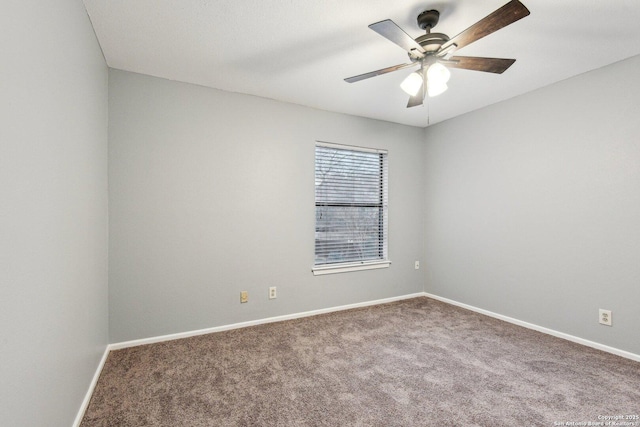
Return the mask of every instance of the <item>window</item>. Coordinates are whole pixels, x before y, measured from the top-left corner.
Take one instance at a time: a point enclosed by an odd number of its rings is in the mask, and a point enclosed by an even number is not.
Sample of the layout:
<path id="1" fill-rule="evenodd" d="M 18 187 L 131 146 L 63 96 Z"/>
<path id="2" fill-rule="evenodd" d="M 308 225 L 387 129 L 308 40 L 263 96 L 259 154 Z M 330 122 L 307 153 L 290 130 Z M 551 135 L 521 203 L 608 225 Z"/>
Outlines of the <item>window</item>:
<path id="1" fill-rule="evenodd" d="M 314 275 L 366 269 L 388 267 L 390 263 L 387 256 L 387 154 L 385 150 L 370 149 L 318 142 L 315 149 L 315 210 L 316 214 L 315 237 L 315 264 L 313 269 Z"/>

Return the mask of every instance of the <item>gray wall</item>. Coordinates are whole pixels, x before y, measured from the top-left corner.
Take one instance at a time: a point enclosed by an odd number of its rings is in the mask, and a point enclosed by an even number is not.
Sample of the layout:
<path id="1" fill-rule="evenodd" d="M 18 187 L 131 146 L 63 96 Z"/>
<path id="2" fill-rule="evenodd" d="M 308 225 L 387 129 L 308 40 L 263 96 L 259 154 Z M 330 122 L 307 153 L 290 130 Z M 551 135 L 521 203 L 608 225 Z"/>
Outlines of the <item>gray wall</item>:
<path id="1" fill-rule="evenodd" d="M 426 150 L 424 159 L 426 194 L 426 241 L 427 292 L 587 339 L 640 354 L 640 309 L 640 132 L 640 56 L 585 74 L 431 127 L 426 130 Z M 613 328 L 597 324 L 598 308 L 613 310 Z"/>
<path id="2" fill-rule="evenodd" d="M 423 252 L 423 129 L 321 111 L 265 99 L 226 92 L 111 69 L 109 107 L 110 341 L 119 342 L 419 292 L 423 291 L 424 275 L 414 269 L 414 262 Z M 393 263 L 389 269 L 318 276 L 311 275 L 314 256 L 314 144 L 316 140 L 389 149 L 390 257 Z M 270 301 L 267 296 L 269 286 L 278 286 L 278 298 Z M 249 290 L 249 303 L 239 304 L 239 291 Z"/>
<path id="3" fill-rule="evenodd" d="M 0 249 L 0 426 L 71 426 L 108 342 L 107 278 L 107 69 L 82 2 L 78 0 L 48 1 L 3 1 L 0 20 Z"/>

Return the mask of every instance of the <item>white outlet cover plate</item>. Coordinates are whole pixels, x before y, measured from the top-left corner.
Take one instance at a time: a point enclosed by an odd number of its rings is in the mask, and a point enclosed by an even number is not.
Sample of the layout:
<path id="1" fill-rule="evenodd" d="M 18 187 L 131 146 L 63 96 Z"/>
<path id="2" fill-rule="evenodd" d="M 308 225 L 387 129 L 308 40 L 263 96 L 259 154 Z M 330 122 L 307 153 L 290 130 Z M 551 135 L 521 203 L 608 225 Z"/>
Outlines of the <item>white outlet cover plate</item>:
<path id="1" fill-rule="evenodd" d="M 611 326 L 612 326 L 612 314 L 610 310 L 599 309 L 599 323 L 604 325 Z"/>

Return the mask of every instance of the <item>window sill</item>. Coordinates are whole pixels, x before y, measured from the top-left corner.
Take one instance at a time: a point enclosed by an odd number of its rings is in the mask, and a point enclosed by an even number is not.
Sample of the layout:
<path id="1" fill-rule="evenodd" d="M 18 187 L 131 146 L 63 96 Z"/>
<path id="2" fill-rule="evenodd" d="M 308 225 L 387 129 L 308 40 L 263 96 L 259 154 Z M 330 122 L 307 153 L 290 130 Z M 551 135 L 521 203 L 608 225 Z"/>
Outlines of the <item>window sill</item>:
<path id="1" fill-rule="evenodd" d="M 316 266 L 312 267 L 312 271 L 315 276 L 320 275 L 332 274 L 356 271 L 376 269 L 388 268 L 392 262 L 388 260 L 383 261 L 376 261 L 357 263 L 349 263 L 328 265 Z"/>

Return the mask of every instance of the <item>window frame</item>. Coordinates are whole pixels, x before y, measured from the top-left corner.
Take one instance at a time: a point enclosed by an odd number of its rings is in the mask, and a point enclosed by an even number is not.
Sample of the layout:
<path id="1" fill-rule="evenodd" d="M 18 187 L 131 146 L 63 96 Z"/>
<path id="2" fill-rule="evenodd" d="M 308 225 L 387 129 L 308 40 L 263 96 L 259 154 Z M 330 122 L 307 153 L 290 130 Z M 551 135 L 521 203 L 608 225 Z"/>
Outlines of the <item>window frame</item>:
<path id="1" fill-rule="evenodd" d="M 351 261 L 316 264 L 317 249 L 316 240 L 314 238 L 314 264 L 312 270 L 314 275 L 320 275 L 376 269 L 388 268 L 391 264 L 388 254 L 389 229 L 388 224 L 388 150 L 365 147 L 333 143 L 321 141 L 316 141 L 314 148 L 314 180 L 315 178 L 315 167 L 318 161 L 317 148 L 321 147 L 340 150 L 345 150 L 353 152 L 372 153 L 380 155 L 380 169 L 381 173 L 379 213 L 380 217 L 379 222 L 380 225 L 379 230 L 381 243 L 380 248 L 380 258 Z M 317 218 L 319 203 L 314 189 L 314 230 L 317 234 L 318 227 Z"/>

